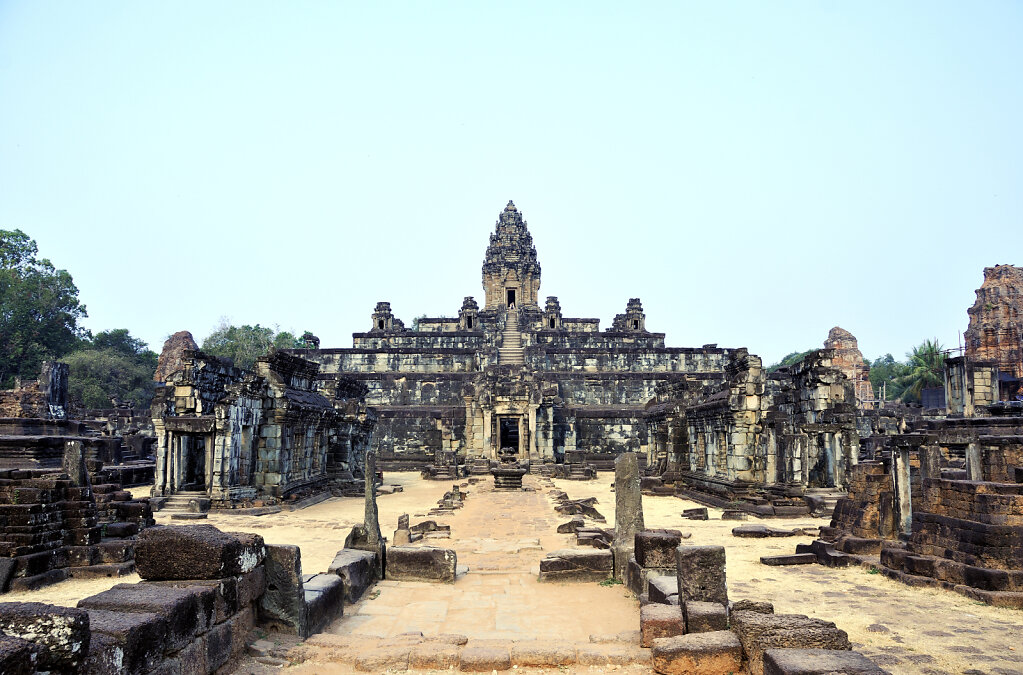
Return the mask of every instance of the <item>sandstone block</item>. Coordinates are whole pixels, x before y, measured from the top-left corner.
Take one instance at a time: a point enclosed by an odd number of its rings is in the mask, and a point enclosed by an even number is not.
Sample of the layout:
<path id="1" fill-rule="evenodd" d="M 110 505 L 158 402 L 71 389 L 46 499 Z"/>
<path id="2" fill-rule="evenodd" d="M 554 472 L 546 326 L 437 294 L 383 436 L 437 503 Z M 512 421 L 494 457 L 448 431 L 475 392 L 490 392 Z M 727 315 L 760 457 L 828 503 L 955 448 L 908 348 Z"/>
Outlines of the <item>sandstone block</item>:
<path id="1" fill-rule="evenodd" d="M 431 547 L 388 547 L 385 576 L 393 580 L 420 581 L 430 581 L 450 583 L 455 582 L 457 558 L 454 550 Z"/>
<path id="2" fill-rule="evenodd" d="M 266 624 L 271 628 L 293 633 L 305 637 L 307 619 L 300 550 L 297 546 L 285 545 L 267 545 L 264 565 L 267 589 L 260 599 L 259 608 L 260 624 Z"/>
<path id="3" fill-rule="evenodd" d="M 678 596 L 678 583 L 676 575 L 660 575 L 658 576 L 651 576 L 648 580 L 647 589 L 649 601 L 653 603 L 679 605 L 680 603 Z"/>
<path id="4" fill-rule="evenodd" d="M 663 638 L 654 641 L 651 651 L 653 666 L 656 672 L 668 675 L 723 675 L 740 672 L 743 652 L 741 644 L 735 634 L 729 631 L 718 631 Z"/>
<path id="5" fill-rule="evenodd" d="M 676 605 L 671 605 L 650 603 L 641 607 L 640 614 L 641 647 L 650 647 L 655 639 L 660 638 L 677 636 L 685 634 L 685 621 L 680 607 Z"/>
<path id="6" fill-rule="evenodd" d="M 0 603 L 0 633 L 34 643 L 38 648 L 37 666 L 39 670 L 74 671 L 84 663 L 89 652 L 90 636 L 88 613 L 80 609 L 60 607 L 41 603 Z"/>
<path id="7" fill-rule="evenodd" d="M 762 675 L 764 671 L 763 654 L 765 650 L 773 648 L 816 648 L 834 650 L 851 650 L 851 645 L 845 632 L 837 628 L 834 623 L 801 615 L 787 614 L 766 614 L 748 611 L 734 612 L 731 618 L 732 629 L 738 636 L 748 660 L 748 669 L 751 675 Z"/>
<path id="8" fill-rule="evenodd" d="M 355 670 L 374 673 L 382 673 L 392 671 L 406 671 L 409 667 L 411 647 L 392 646 L 372 649 L 357 655 L 354 662 Z"/>
<path id="9" fill-rule="evenodd" d="M 32 675 L 36 669 L 38 647 L 32 642 L 15 637 L 5 636 L 0 636 L 0 671 L 6 675 Z"/>
<path id="10" fill-rule="evenodd" d="M 612 573 L 613 561 L 613 556 L 610 550 L 562 549 L 548 554 L 545 558 L 540 561 L 540 581 L 600 581 L 609 577 Z"/>
<path id="11" fill-rule="evenodd" d="M 460 662 L 460 650 L 456 645 L 440 643 L 424 643 L 413 647 L 409 656 L 409 669 L 424 670 L 445 670 L 457 668 Z"/>
<path id="12" fill-rule="evenodd" d="M 690 601 L 715 602 L 723 605 L 728 603 L 725 570 L 725 549 L 721 546 L 680 546 L 675 549 L 679 595 L 680 601 Z"/>
<path id="13" fill-rule="evenodd" d="M 375 552 L 353 549 L 341 549 L 336 555 L 329 567 L 327 573 L 339 576 L 344 581 L 346 592 L 346 598 L 350 603 L 358 600 L 363 594 L 376 580 L 375 571 L 377 566 Z"/>
<path id="14" fill-rule="evenodd" d="M 135 559 L 139 575 L 145 580 L 216 579 L 243 574 L 252 570 L 264 560 L 265 548 L 261 536 L 241 533 L 225 533 L 210 525 L 194 525 L 190 526 L 169 526 L 148 528 L 139 535 L 135 545 Z"/>
<path id="15" fill-rule="evenodd" d="M 163 657 L 163 647 L 167 634 L 167 621 L 156 613 L 137 613 L 102 610 L 88 610 L 92 635 L 102 634 L 108 637 L 113 656 L 113 661 L 118 664 L 121 672 L 133 674 L 138 673 L 146 673 L 153 669 Z"/>
<path id="16" fill-rule="evenodd" d="M 526 667 L 552 667 L 573 664 L 576 656 L 574 647 L 559 643 L 536 641 L 523 641 L 514 643 L 511 648 L 511 662 L 513 666 Z"/>
<path id="17" fill-rule="evenodd" d="M 682 531 L 674 530 L 643 530 L 636 533 L 634 539 L 635 551 L 634 555 L 639 565 L 645 568 L 662 568 L 666 567 L 673 568 L 675 564 L 675 550 L 682 542 Z"/>
<path id="18" fill-rule="evenodd" d="M 461 650 L 459 669 L 465 672 L 481 672 L 510 670 L 511 664 L 510 650 L 506 647 L 494 645 L 478 646 L 468 645 Z"/>
<path id="19" fill-rule="evenodd" d="M 847 675 L 887 675 L 887 671 L 883 670 L 867 657 L 855 651 L 816 649 L 769 649 L 764 652 L 763 661 L 764 675 L 828 675 L 836 673 Z"/>
<path id="20" fill-rule="evenodd" d="M 119 584 L 106 591 L 86 598 L 78 602 L 78 608 L 90 610 L 107 610 L 112 612 L 155 613 L 167 622 L 167 636 L 164 646 L 167 651 L 175 651 L 184 647 L 196 636 L 206 632 L 215 621 L 215 594 L 212 588 L 193 586 L 182 588 L 150 584 Z"/>
<path id="21" fill-rule="evenodd" d="M 338 575 L 326 574 L 318 574 L 304 579 L 304 588 L 307 622 L 306 635 L 322 631 L 327 626 L 342 615 L 345 595 L 345 588 L 343 580 Z"/>
<path id="22" fill-rule="evenodd" d="M 750 611 L 768 614 L 774 614 L 774 608 L 772 603 L 764 601 L 741 600 L 732 602 L 730 609 L 731 612 L 744 611 Z"/>
<path id="23" fill-rule="evenodd" d="M 685 616 L 686 633 L 696 633 L 728 630 L 728 617 L 727 608 L 721 604 L 712 602 L 688 601 L 683 604 L 683 612 Z"/>

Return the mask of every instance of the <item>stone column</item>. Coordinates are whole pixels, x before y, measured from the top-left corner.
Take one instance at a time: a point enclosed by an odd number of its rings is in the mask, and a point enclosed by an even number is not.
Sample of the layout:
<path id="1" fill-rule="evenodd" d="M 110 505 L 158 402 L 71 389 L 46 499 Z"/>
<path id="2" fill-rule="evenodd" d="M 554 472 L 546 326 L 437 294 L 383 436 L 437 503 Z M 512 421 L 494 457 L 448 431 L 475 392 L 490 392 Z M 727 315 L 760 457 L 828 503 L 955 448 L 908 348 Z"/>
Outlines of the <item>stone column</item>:
<path id="1" fill-rule="evenodd" d="M 935 445 L 928 445 L 920 447 L 920 468 L 921 478 L 937 479 L 941 477 L 941 451 L 939 446 Z"/>
<path id="2" fill-rule="evenodd" d="M 910 462 L 910 452 L 909 447 L 904 446 L 893 449 L 893 477 L 895 492 L 897 519 L 897 526 L 901 534 L 911 534 L 912 524 L 911 485 Z"/>
<path id="3" fill-rule="evenodd" d="M 614 577 L 625 583 L 630 558 L 634 551 L 636 532 L 644 529 L 638 457 L 635 452 L 627 452 L 618 456 L 615 461 L 615 532 L 612 547 L 614 559 Z"/>
<path id="4" fill-rule="evenodd" d="M 983 481 L 982 458 L 982 450 L 978 442 L 975 441 L 968 444 L 966 450 L 966 464 L 967 480 L 974 481 Z"/>
<path id="5" fill-rule="evenodd" d="M 87 471 L 85 461 L 85 450 L 81 441 L 66 441 L 62 461 L 62 469 L 68 476 L 73 485 L 77 487 L 91 487 L 91 485 Z"/>
<path id="6" fill-rule="evenodd" d="M 375 483 L 376 465 L 376 454 L 367 448 L 365 455 L 364 473 L 365 477 L 365 502 L 364 525 L 366 532 L 367 543 L 377 545 L 381 540 L 381 536 L 376 499 L 376 487 Z"/>

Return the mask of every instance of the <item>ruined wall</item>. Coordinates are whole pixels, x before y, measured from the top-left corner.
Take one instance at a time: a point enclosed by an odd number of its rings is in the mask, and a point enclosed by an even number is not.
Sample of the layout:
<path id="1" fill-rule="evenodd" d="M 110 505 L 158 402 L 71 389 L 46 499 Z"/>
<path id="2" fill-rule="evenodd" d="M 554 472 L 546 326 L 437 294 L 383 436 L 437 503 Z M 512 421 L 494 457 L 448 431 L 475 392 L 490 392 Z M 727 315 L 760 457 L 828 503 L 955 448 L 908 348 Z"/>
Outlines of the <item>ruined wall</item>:
<path id="1" fill-rule="evenodd" d="M 895 497 L 892 477 L 882 462 L 869 461 L 858 464 L 851 470 L 847 483 L 848 495 L 837 502 L 832 518 L 831 527 L 864 539 L 895 539 L 898 535 L 895 518 Z"/>
<path id="2" fill-rule="evenodd" d="M 983 407 L 998 400 L 997 363 L 993 361 L 983 361 L 973 360 L 967 357 L 946 358 L 944 373 L 945 377 L 946 410 L 949 415 L 972 417 L 976 414 L 983 414 Z"/>
<path id="3" fill-rule="evenodd" d="M 565 414 L 574 419 L 574 450 L 585 453 L 605 455 L 611 458 L 624 452 L 645 452 L 648 436 L 647 424 L 642 411 L 625 411 L 590 409 L 568 409 Z"/>
<path id="4" fill-rule="evenodd" d="M 0 390 L 0 417 L 15 418 L 68 419 L 68 364 L 52 361 L 46 361 L 42 363 L 40 376 L 36 381 L 23 386 L 18 382 L 13 390 Z"/>
<path id="5" fill-rule="evenodd" d="M 966 346 L 966 357 L 973 361 L 994 361 L 1000 370 L 1018 378 L 1023 377 L 1023 268 L 1007 265 L 984 268 L 984 280 L 981 287 L 976 291 L 976 302 L 968 309 L 969 325 L 964 335 Z"/>

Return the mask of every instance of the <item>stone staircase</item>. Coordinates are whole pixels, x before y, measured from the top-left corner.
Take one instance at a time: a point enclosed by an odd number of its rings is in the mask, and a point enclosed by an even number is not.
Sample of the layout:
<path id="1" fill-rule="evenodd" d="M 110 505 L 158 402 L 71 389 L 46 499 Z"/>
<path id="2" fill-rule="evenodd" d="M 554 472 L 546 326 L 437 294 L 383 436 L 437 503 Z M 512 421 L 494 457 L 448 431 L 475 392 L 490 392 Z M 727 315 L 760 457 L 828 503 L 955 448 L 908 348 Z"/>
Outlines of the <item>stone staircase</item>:
<path id="1" fill-rule="evenodd" d="M 508 312 L 504 329 L 502 335 L 502 343 L 499 348 L 498 361 L 499 365 L 522 365 L 525 363 L 524 358 L 524 351 L 522 345 L 522 336 L 518 326 L 518 321 L 517 312 Z"/>
<path id="2" fill-rule="evenodd" d="M 181 490 L 168 497 L 161 510 L 170 513 L 196 513 L 208 510 L 208 502 L 209 498 L 206 492 L 201 490 Z M 201 501 L 199 501 L 200 508 L 198 510 L 191 504 L 192 500 L 207 500 L 205 504 Z M 206 506 L 205 510 L 201 506 Z"/>

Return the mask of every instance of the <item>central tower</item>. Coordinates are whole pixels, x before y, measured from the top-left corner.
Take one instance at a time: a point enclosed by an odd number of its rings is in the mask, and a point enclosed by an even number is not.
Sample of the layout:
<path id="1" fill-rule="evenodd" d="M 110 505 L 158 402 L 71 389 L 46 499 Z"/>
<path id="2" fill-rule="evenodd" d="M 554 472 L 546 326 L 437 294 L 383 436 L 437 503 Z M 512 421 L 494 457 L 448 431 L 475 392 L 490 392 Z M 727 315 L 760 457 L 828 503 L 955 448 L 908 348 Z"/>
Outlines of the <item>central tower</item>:
<path id="1" fill-rule="evenodd" d="M 485 310 L 493 310 L 513 304 L 517 307 L 533 307 L 538 309 L 538 295 L 541 271 L 534 246 L 526 224 L 513 202 L 509 201 L 496 224 L 495 232 L 491 234 L 483 266 L 483 287 L 485 291 Z"/>

